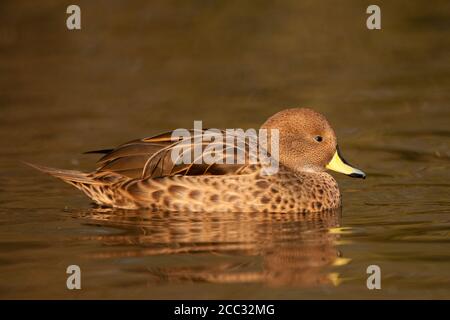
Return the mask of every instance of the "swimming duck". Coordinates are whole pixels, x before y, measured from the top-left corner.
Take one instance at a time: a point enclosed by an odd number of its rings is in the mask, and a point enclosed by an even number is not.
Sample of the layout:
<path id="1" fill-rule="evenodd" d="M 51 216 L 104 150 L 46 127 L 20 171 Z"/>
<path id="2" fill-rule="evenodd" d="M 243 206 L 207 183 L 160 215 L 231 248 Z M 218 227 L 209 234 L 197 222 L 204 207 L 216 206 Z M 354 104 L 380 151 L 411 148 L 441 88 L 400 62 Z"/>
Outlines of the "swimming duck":
<path id="1" fill-rule="evenodd" d="M 281 111 L 270 117 L 260 128 L 278 131 L 278 170 L 271 174 L 263 171 L 266 167 L 263 163 L 246 161 L 242 164 L 230 163 L 225 161 L 209 164 L 194 161 L 190 164 L 174 162 L 171 152 L 187 139 L 175 139 L 172 131 L 155 136 L 131 141 L 112 149 L 89 152 L 103 154 L 95 171 L 88 173 L 78 171 L 57 169 L 29 164 L 39 170 L 61 179 L 81 190 L 98 205 L 126 209 L 146 208 L 161 211 L 196 212 L 316 212 L 341 207 L 341 195 L 336 180 L 325 170 L 330 169 L 357 178 L 366 178 L 365 173 L 349 165 L 341 156 L 334 131 L 324 116 L 308 108 L 293 108 Z M 196 143 L 193 138 L 189 143 L 189 147 L 193 147 Z M 192 138 L 203 132 L 193 132 Z"/>

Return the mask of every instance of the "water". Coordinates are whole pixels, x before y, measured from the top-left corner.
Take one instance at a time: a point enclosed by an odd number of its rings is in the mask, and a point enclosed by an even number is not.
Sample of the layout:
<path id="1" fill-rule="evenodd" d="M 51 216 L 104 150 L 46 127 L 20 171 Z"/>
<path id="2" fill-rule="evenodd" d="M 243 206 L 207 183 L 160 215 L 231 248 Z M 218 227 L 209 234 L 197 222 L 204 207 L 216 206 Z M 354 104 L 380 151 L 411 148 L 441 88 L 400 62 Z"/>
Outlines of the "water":
<path id="1" fill-rule="evenodd" d="M 0 166 L 0 298 L 362 298 L 450 298 L 450 182 L 450 90 L 450 5 L 446 0 L 431 4 L 406 1 L 382 4 L 382 31 L 368 31 L 365 27 L 365 6 L 357 1 L 338 5 L 331 1 L 287 1 L 277 4 L 265 0 L 254 6 L 237 1 L 203 2 L 129 1 L 82 1 L 82 31 L 70 32 L 65 29 L 65 6 L 54 1 L 40 1 L 39 7 L 27 1 L 2 1 L 0 5 L 0 132 L 2 139 Z M 365 182 L 336 174 L 344 199 L 342 211 L 310 215 L 210 214 L 172 214 L 102 210 L 92 208 L 87 198 L 69 186 L 26 167 L 21 161 L 91 171 L 96 157 L 80 154 L 84 151 L 114 146 L 126 141 L 178 127 L 191 127 L 194 120 L 203 120 L 206 127 L 257 127 L 272 113 L 291 106 L 310 106 L 326 115 L 335 129 L 345 158 L 368 174 Z M 65 288 L 67 265 L 78 264 L 82 271 L 82 291 L 70 291 Z M 374 263 L 382 269 L 382 290 L 366 289 L 366 268 Z"/>

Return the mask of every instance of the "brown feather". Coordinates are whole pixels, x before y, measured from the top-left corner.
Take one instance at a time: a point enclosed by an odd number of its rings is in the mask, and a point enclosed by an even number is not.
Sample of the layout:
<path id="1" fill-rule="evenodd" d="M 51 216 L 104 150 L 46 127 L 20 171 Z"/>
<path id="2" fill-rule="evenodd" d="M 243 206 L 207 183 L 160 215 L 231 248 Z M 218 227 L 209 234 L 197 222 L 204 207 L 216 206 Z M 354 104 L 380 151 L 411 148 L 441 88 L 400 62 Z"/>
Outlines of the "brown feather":
<path id="1" fill-rule="evenodd" d="M 177 148 L 183 148 L 183 152 L 181 156 L 185 153 L 189 153 L 193 161 L 194 148 L 198 146 L 198 139 L 202 134 L 204 139 L 200 141 L 202 152 L 202 157 L 211 152 L 206 150 L 211 141 L 213 136 L 204 130 L 200 131 L 196 130 L 190 130 L 191 135 L 191 139 L 183 140 L 182 138 L 172 137 L 173 131 L 165 132 L 155 136 L 131 141 L 121 145 L 103 156 L 98 162 L 99 166 L 96 172 L 113 172 L 125 175 L 132 178 L 142 178 L 140 179 L 163 177 L 177 175 L 216 175 L 233 174 L 247 166 L 249 163 L 249 153 L 251 144 L 241 136 L 236 135 L 232 144 L 228 144 L 228 141 L 216 142 L 222 144 L 223 150 L 221 157 L 223 164 L 217 163 L 213 165 L 202 163 L 194 163 L 186 164 L 174 162 L 171 156 L 173 151 Z M 239 151 L 244 151 L 246 155 L 245 164 L 227 164 L 228 151 L 232 150 L 231 155 L 235 157 Z M 222 130 L 221 132 L 224 138 L 227 133 Z"/>

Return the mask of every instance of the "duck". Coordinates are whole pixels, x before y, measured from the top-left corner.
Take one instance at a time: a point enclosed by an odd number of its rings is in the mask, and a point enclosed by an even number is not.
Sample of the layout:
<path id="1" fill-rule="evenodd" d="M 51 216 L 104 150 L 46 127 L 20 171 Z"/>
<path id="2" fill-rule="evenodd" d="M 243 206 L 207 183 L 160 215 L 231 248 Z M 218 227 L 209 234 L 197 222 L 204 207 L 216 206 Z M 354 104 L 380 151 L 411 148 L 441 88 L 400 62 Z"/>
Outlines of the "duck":
<path id="1" fill-rule="evenodd" d="M 366 179 L 366 174 L 344 160 L 340 151 L 335 133 L 325 116 L 309 108 L 290 108 L 278 112 L 267 119 L 259 128 L 277 133 L 268 136 L 277 136 L 276 148 L 264 145 L 269 154 L 276 154 L 276 170 L 267 171 L 267 161 L 249 161 L 247 156 L 242 163 L 219 161 L 211 164 L 200 161 L 193 161 L 186 163 L 174 160 L 173 153 L 182 146 L 192 151 L 199 143 L 197 137 L 206 133 L 205 129 L 187 131 L 192 134 L 189 140 L 179 137 L 174 139 L 174 130 L 153 136 L 130 141 L 112 149 L 106 149 L 87 152 L 101 155 L 95 170 L 89 173 L 73 170 L 58 169 L 27 163 L 34 168 L 72 185 L 83 192 L 98 206 L 132 210 L 143 209 L 166 212 L 202 212 L 311 213 L 340 208 L 342 204 L 342 197 L 336 180 L 327 170 L 338 172 L 354 178 Z M 200 139 L 201 153 L 205 152 L 204 142 Z M 251 144 L 246 142 L 244 150 L 250 150 Z"/>

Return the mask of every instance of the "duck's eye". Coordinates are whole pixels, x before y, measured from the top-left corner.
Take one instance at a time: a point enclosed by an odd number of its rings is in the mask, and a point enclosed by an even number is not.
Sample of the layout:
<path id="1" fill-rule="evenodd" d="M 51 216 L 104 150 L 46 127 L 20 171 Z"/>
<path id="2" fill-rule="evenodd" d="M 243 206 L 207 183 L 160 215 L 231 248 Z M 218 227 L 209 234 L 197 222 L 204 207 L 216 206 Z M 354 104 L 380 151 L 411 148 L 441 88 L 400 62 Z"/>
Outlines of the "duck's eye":
<path id="1" fill-rule="evenodd" d="M 322 142 L 323 141 L 323 137 L 319 135 L 315 137 L 315 140 L 318 142 Z"/>

